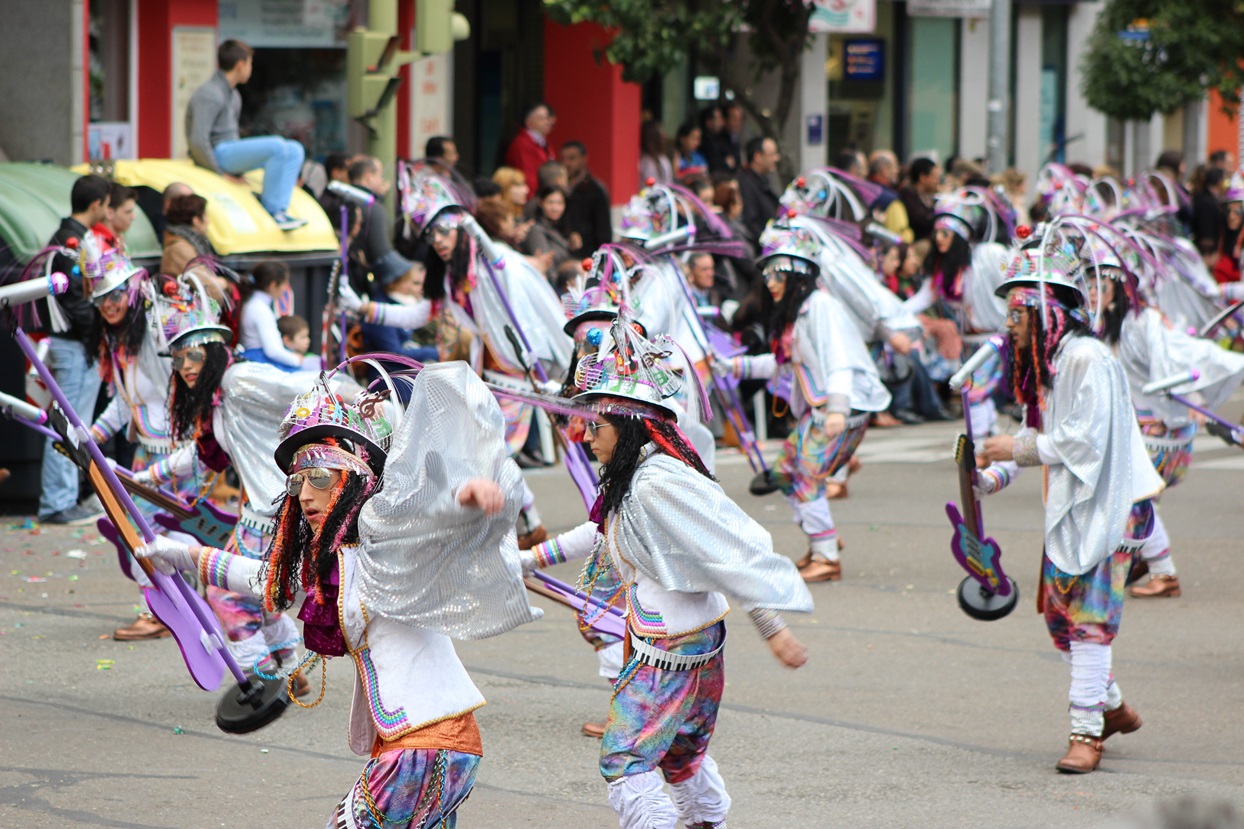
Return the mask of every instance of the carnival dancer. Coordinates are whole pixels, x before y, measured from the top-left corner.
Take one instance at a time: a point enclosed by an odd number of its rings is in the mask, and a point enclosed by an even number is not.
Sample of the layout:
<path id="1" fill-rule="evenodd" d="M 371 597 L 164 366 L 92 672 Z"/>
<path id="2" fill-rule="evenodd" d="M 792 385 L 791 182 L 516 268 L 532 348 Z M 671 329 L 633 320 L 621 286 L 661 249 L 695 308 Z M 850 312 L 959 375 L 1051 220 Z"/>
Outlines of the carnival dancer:
<path id="1" fill-rule="evenodd" d="M 905 302 L 906 311 L 916 314 L 928 314 L 955 321 L 965 345 L 978 345 L 1005 326 L 1005 307 L 994 293 L 1003 276 L 1006 248 L 996 240 L 1005 237 L 1009 224 L 998 210 L 996 200 L 972 188 L 964 188 L 956 193 L 938 198 L 934 221 L 933 247 L 925 261 L 926 280 L 917 293 Z M 1003 366 L 1000 359 L 992 358 L 974 374 L 968 399 L 974 435 L 992 435 L 997 429 L 997 414 L 993 396 L 1002 378 Z"/>
<path id="2" fill-rule="evenodd" d="M 527 605 L 514 533 L 521 492 L 519 469 L 506 456 L 503 418 L 491 394 L 465 364 L 458 362 L 425 368 L 413 382 L 410 410 L 388 415 L 380 394 L 364 393 L 348 402 L 321 377 L 312 390 L 295 398 L 280 426 L 275 465 L 285 476 L 273 543 L 266 563 L 220 550 L 158 541 L 139 552 L 170 567 L 197 566 L 204 583 L 261 597 L 270 613 L 299 607 L 310 653 L 299 674 L 318 660 L 324 699 L 327 658 L 349 655 L 357 667 L 348 740 L 354 753 L 370 758 L 360 777 L 330 816 L 325 829 L 456 827 L 458 810 L 471 792 L 482 754 L 481 737 L 473 712 L 486 703 L 457 656 L 451 639 L 478 639 L 502 633 L 541 615 Z"/>
<path id="3" fill-rule="evenodd" d="M 1125 582 L 1135 554 L 1152 528 L 1151 498 L 1159 494 L 1163 483 L 1148 460 L 1131 404 L 1125 372 L 1104 343 L 1091 336 L 1076 247 L 1059 232 L 1050 232 L 1016 252 L 998 292 L 1006 297 L 1015 395 L 1026 411 L 1026 427 L 1015 435 L 996 435 L 985 440 L 979 462 L 992 464 L 980 472 L 980 495 L 999 491 L 1025 466 L 1045 467 L 1045 543 L 1038 601 L 1054 644 L 1071 667 L 1069 749 L 1056 768 L 1067 773 L 1088 773 L 1099 767 L 1104 740 L 1116 733 L 1129 733 L 1142 726 L 1140 715 L 1124 701 L 1112 672 L 1112 643 L 1119 629 Z"/>
<path id="4" fill-rule="evenodd" d="M 459 343 L 444 340 L 452 332 L 465 332 L 470 338 L 468 363 L 487 380 L 522 391 L 530 387 L 522 364 L 539 360 L 552 376 L 561 377 L 569 363 L 571 347 L 561 331 L 566 319 L 563 306 L 545 278 L 533 269 L 519 253 L 490 239 L 471 215 L 472 197 L 428 167 L 404 165 L 401 171 L 402 208 L 409 235 L 427 243 L 431 251 L 426 262 L 425 301 L 411 306 L 393 306 L 361 300 L 342 281 L 342 305 L 371 323 L 419 329 L 435 318 L 440 319 L 437 344 L 443 353 L 454 353 Z M 506 441 L 516 456 L 527 441 L 534 414 L 532 406 L 508 399 L 500 402 L 507 425 Z M 548 537 L 531 492 L 526 483 L 519 545 L 529 546 Z M 531 354 L 516 355 L 506 328 L 530 347 Z"/>
<path id="5" fill-rule="evenodd" d="M 847 465 L 866 434 L 870 413 L 887 410 L 891 399 L 880 380 L 875 365 L 848 314 L 834 297 L 816 287 L 820 269 L 817 239 L 805 229 L 775 225 L 765 232 L 768 244 L 758 263 L 775 306 L 768 326 L 771 354 L 737 357 L 722 367 L 742 378 L 769 378 L 774 395 L 786 399 L 797 422 L 783 446 L 774 470 L 774 479 L 793 509 L 795 519 L 808 537 L 809 547 L 797 567 L 806 582 L 838 581 L 842 576 L 839 541 L 826 493 L 828 479 Z"/>
<path id="6" fill-rule="evenodd" d="M 102 382 L 113 390 L 112 400 L 90 428 L 91 437 L 101 445 L 120 433 L 138 445 L 130 468 L 136 473 L 167 457 L 175 448 L 169 432 L 168 393 L 172 369 L 161 324 L 181 290 L 174 280 L 154 280 L 145 270 L 134 265 L 119 248 L 103 249 L 90 233 L 80 245 L 85 292 L 98 311 L 91 330 L 88 347 L 97 354 Z M 113 638 L 120 641 L 138 641 L 168 637 L 171 632 L 147 610 L 143 610 L 133 624 L 114 630 Z M 198 499 L 203 483 L 197 467 L 192 467 L 187 474 L 169 481 L 170 488 L 186 499 Z M 143 571 L 131 568 L 131 575 L 141 586 L 149 583 Z M 155 510 L 150 504 L 139 501 L 149 521 Z"/>
<path id="7" fill-rule="evenodd" d="M 1140 296 L 1137 272 L 1143 269 L 1143 260 L 1121 234 L 1107 240 L 1108 229 L 1087 221 L 1084 227 L 1090 254 L 1084 258 L 1089 299 L 1088 307 L 1093 313 L 1094 331 L 1112 349 L 1125 371 L 1141 432 L 1152 463 L 1168 489 L 1182 480 L 1192 459 L 1192 445 L 1200 418 L 1164 395 L 1145 395 L 1144 386 L 1195 369 L 1197 378 L 1176 390 L 1212 410 L 1223 404 L 1244 379 L 1244 355 L 1228 351 L 1208 340 L 1192 336 L 1175 328 L 1156 308 L 1146 306 Z M 1181 589 L 1170 550 L 1170 540 L 1154 499 L 1154 528 L 1139 553 L 1150 578 L 1146 584 L 1130 587 L 1127 594 L 1136 598 L 1178 597 Z"/>
<path id="8" fill-rule="evenodd" d="M 218 475 L 232 465 L 241 481 L 242 499 L 231 551 L 256 560 L 263 558 L 275 531 L 276 501 L 282 488 L 280 474 L 265 461 L 275 446 L 277 428 L 290 398 L 305 388 L 311 373 L 289 373 L 262 363 L 233 362 L 226 344 L 232 332 L 219 322 L 219 306 L 202 290 L 197 290 L 170 313 L 164 325 L 173 367 L 169 397 L 171 439 L 185 445 L 135 476 L 139 482 L 161 484 L 189 475 L 197 462 Z M 271 659 L 285 665 L 295 658 L 299 636 L 297 626 L 287 615 L 264 610 L 262 604 L 249 595 L 208 586 L 207 598 L 230 641 L 230 650 L 245 668 L 269 669 Z M 306 694 L 309 684 L 301 677 L 295 691 Z"/>
<path id="9" fill-rule="evenodd" d="M 679 383 L 664 360 L 671 352 L 667 338 L 648 341 L 637 332 L 624 310 L 595 354 L 581 361 L 577 370 L 578 399 L 593 404 L 600 417 L 587 424 L 589 444 L 602 465 L 600 493 L 588 523 L 536 547 L 526 556 L 525 569 L 556 561 L 587 559 L 581 585 L 590 592 L 597 581 L 615 573 L 621 582 L 608 603 L 625 600 L 630 655 L 615 686 L 599 764 L 622 829 L 672 829 L 680 821 L 689 828 L 724 827 L 730 800 L 715 762 L 707 753 L 724 685 L 723 652 L 728 595 L 739 600 L 779 661 L 795 669 L 806 662 L 806 651 L 778 615 L 782 611 L 811 611 L 813 601 L 788 559 L 774 553 L 769 535 L 724 494 L 675 424 L 675 411 L 667 403 Z"/>

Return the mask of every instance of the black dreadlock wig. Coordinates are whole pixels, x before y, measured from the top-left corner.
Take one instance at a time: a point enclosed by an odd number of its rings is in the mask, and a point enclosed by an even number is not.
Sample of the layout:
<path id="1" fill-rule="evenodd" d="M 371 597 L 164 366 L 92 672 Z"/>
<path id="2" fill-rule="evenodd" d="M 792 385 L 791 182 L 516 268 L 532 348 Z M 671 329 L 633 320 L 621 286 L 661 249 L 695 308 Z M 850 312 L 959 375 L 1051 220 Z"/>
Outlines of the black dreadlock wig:
<path id="1" fill-rule="evenodd" d="M 265 605 L 271 613 L 290 608 L 298 591 L 315 587 L 317 599 L 322 601 L 321 585 L 330 575 L 337 563 L 340 546 L 359 542 L 358 515 L 363 505 L 379 488 L 379 478 L 367 478 L 352 471 L 340 471 L 344 477 L 330 501 L 321 528 L 317 531 L 306 521 L 298 498 L 282 494 L 275 519 L 276 528 L 271 545 L 266 552 L 262 575 L 265 585 Z M 338 440 L 329 438 L 325 443 L 336 444 Z"/>
<path id="2" fill-rule="evenodd" d="M 617 430 L 618 440 L 610 461 L 601 468 L 600 489 L 603 495 L 601 515 L 608 515 L 617 509 L 630 488 L 633 477 L 640 464 L 643 446 L 651 442 L 655 442 L 660 451 L 681 461 L 711 480 L 717 480 L 704 465 L 699 456 L 672 420 L 623 416 L 604 414 L 603 418 Z"/>
<path id="3" fill-rule="evenodd" d="M 178 371 L 172 373 L 172 387 L 169 400 L 171 438 L 176 442 L 193 439 L 197 436 L 201 425 L 211 417 L 225 372 L 230 363 L 229 352 L 224 343 L 210 342 L 204 345 L 207 357 L 193 389 L 188 387 Z"/>
<path id="4" fill-rule="evenodd" d="M 781 300 L 774 302 L 768 291 L 764 291 L 764 297 L 767 301 L 765 306 L 769 309 L 767 332 L 771 341 L 775 341 L 783 336 L 789 326 L 793 325 L 805 301 L 816 290 L 817 276 L 788 271 L 785 291 Z"/>
<path id="5" fill-rule="evenodd" d="M 1112 301 L 1107 305 L 1103 305 L 1100 317 L 1100 335 L 1104 342 L 1112 346 L 1116 345 L 1119 341 L 1124 320 L 1132 310 L 1131 300 L 1127 291 L 1121 283 L 1112 279 L 1112 271 L 1118 273 L 1114 268 L 1105 268 L 1101 274 L 1101 282 L 1111 281 L 1114 287 L 1114 295 Z M 1091 270 L 1088 276 L 1091 285 L 1094 276 Z M 1096 308 L 1089 308 L 1091 312 Z"/>

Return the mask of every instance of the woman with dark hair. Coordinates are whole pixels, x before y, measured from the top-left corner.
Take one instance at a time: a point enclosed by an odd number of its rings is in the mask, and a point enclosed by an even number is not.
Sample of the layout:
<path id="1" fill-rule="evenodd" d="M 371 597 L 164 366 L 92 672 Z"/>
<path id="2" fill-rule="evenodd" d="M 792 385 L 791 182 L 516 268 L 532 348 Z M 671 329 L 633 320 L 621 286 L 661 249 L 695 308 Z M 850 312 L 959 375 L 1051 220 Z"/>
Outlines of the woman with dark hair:
<path id="1" fill-rule="evenodd" d="M 678 380 L 664 359 L 670 348 L 668 339 L 645 340 L 624 312 L 610 325 L 607 348 L 584 357 L 577 372 L 580 392 L 575 399 L 592 404 L 599 416 L 586 424 L 589 445 L 602 465 L 599 493 L 588 523 L 532 549 L 524 561 L 524 571 L 572 559 L 588 559 L 581 585 L 587 593 L 617 577 L 608 603 L 625 602 L 629 656 L 617 678 L 601 748 L 600 769 L 622 829 L 675 826 L 704 827 L 724 825 L 730 801 L 716 764 L 707 752 L 724 686 L 723 652 L 728 595 L 740 601 L 777 658 L 791 669 L 804 665 L 807 653 L 779 615 L 781 611 L 810 612 L 813 601 L 788 559 L 774 553 L 770 536 L 722 491 L 676 423 L 676 412 L 667 401 L 678 391 Z"/>
<path id="2" fill-rule="evenodd" d="M 163 239 L 163 256 L 161 262 L 161 273 L 175 277 L 180 276 L 192 260 L 202 257 L 215 255 L 215 251 L 206 236 L 206 199 L 196 194 L 175 197 L 171 200 L 165 213 L 167 224 Z"/>
<path id="3" fill-rule="evenodd" d="M 651 119 L 642 123 L 640 137 L 639 177 L 641 187 L 649 180 L 661 184 L 668 184 L 674 182 L 674 171 L 668 152 L 666 135 L 660 122 Z"/>
<path id="4" fill-rule="evenodd" d="M 119 434 L 137 445 L 130 467 L 138 473 L 169 455 L 176 446 L 170 435 L 168 415 L 169 380 L 172 370 L 159 320 L 168 313 L 176 295 L 177 283 L 165 282 L 173 291 L 172 299 L 163 293 L 144 269 L 134 266 L 119 248 L 102 251 L 90 233 L 83 239 L 84 291 L 99 312 L 95 315 L 88 343 L 89 350 L 98 356 L 101 379 L 112 391 L 112 399 L 90 428 L 91 437 L 101 445 Z M 115 630 L 112 637 L 119 641 L 135 641 L 169 637 L 170 631 L 157 619 L 144 609 L 133 624 Z M 198 494 L 198 477 L 193 472 L 169 483 L 182 497 L 193 498 Z M 141 570 L 130 568 L 128 573 L 143 587 L 149 584 Z M 146 501 L 138 502 L 149 520 L 155 511 Z"/>
<path id="5" fill-rule="evenodd" d="M 836 581 L 842 578 L 838 539 L 827 496 L 829 480 L 847 466 L 865 434 L 872 413 L 886 410 L 891 401 L 856 325 L 837 299 L 818 287 L 821 244 L 809 229 L 778 225 L 765 231 L 766 250 L 758 262 L 773 303 L 767 326 L 770 354 L 737 358 L 720 368 L 744 379 L 767 378 L 774 394 L 785 398 L 796 422 L 772 471 L 773 481 L 785 496 L 808 539 L 809 548 L 797 566 L 806 582 Z"/>
<path id="6" fill-rule="evenodd" d="M 549 262 L 545 275 L 559 295 L 563 293 L 566 281 L 581 271 L 578 260 L 572 259 L 569 242 L 563 232 L 566 203 L 566 192 L 557 186 L 543 186 L 537 192 L 538 211 L 534 222 L 521 248 L 522 252 L 532 257 L 546 256 Z"/>
<path id="7" fill-rule="evenodd" d="M 318 370 L 321 366 L 319 357 L 298 353 L 286 347 L 277 325 L 277 305 L 290 289 L 289 268 L 280 260 L 265 260 L 257 263 L 252 272 L 252 286 L 242 308 L 239 336 L 239 345 L 246 350 L 246 357 L 257 362 L 266 362 L 289 370 L 306 369 Z"/>
<path id="8" fill-rule="evenodd" d="M 702 135 L 702 129 L 694 122 L 688 121 L 680 126 L 676 134 L 674 160 L 674 174 L 677 180 L 684 181 L 688 178 L 708 174 L 708 165 L 700 150 Z"/>
<path id="9" fill-rule="evenodd" d="M 308 383 L 306 374 L 284 372 L 274 366 L 247 362 L 233 363 L 227 343 L 231 331 L 219 322 L 219 308 L 204 292 L 198 291 L 169 314 L 164 324 L 173 370 L 169 395 L 170 437 L 180 448 L 134 477 L 142 482 L 163 484 L 191 474 L 198 464 L 218 475 L 232 465 L 239 477 L 244 498 L 230 549 L 256 561 L 263 557 L 275 532 L 275 500 L 280 490 L 280 479 L 263 461 L 272 451 L 277 426 L 289 400 Z M 260 603 L 242 594 L 209 587 L 207 598 L 230 640 L 230 648 L 243 667 L 271 670 L 270 661 L 285 665 L 295 657 L 299 634 L 293 620 L 282 614 L 266 612 Z M 310 687 L 302 677 L 295 691 L 304 695 Z"/>
<path id="10" fill-rule="evenodd" d="M 159 542 L 138 551 L 165 568 L 197 567 L 202 582 L 216 589 L 248 592 L 273 613 L 298 608 L 309 656 L 281 670 L 291 683 L 320 662 L 320 702 L 326 693 L 326 659 L 349 655 L 356 669 L 348 739 L 352 752 L 371 759 L 328 820 L 329 827 L 455 827 L 459 808 L 471 793 L 482 754 L 481 736 L 473 712 L 486 703 L 454 651 L 453 639 L 480 639 L 504 632 L 541 615 L 527 605 L 514 538 L 521 475 L 505 453 L 502 419 L 491 394 L 464 364 L 458 363 L 425 368 L 412 383 L 411 408 L 404 413 L 384 401 L 384 394 L 361 393 L 349 402 L 321 378 L 311 391 L 296 396 L 272 438 L 280 438 L 263 471 L 281 481 L 275 533 L 264 562 L 222 550 Z"/>
<path id="11" fill-rule="evenodd" d="M 981 459 L 991 465 L 979 472 L 978 495 L 988 495 L 1003 489 L 1023 467 L 1041 466 L 1044 477 L 1045 534 L 1038 602 L 1054 644 L 1070 668 L 1070 732 L 1068 752 L 1055 766 L 1060 772 L 1081 774 L 1093 771 L 1101 761 L 1103 740 L 1117 733 L 1131 733 L 1143 725 L 1138 712 L 1124 702 L 1113 672 L 1112 643 L 1118 633 L 1127 573 L 1152 524 L 1151 499 L 1163 486 L 1146 455 L 1134 414 L 1125 371 L 1106 345 L 1092 336 L 1083 290 L 1076 280 L 1082 263 L 1064 233 L 1056 230 L 1016 251 L 997 294 L 1006 298 L 1014 396 L 1025 412 L 1025 428 L 1014 435 L 996 435 L 978 444 Z"/>
<path id="12" fill-rule="evenodd" d="M 1216 282 L 1223 285 L 1240 282 L 1241 276 L 1241 263 L 1244 258 L 1244 178 L 1236 173 L 1224 194 L 1222 208 L 1223 221 L 1218 254 L 1213 269 L 1213 275 Z"/>
<path id="13" fill-rule="evenodd" d="M 1085 262 L 1088 285 L 1088 310 L 1092 314 L 1094 332 L 1108 345 L 1124 367 L 1141 432 L 1150 460 L 1168 489 L 1182 481 L 1192 458 L 1193 439 L 1203 418 L 1161 394 L 1144 394 L 1145 385 L 1195 370 L 1196 379 L 1178 387 L 1181 394 L 1194 397 L 1205 407 L 1213 410 L 1227 400 L 1244 379 L 1244 355 L 1225 350 L 1212 341 L 1187 334 L 1170 325 L 1158 309 L 1146 306 L 1141 297 L 1138 274 L 1145 262 L 1126 240 L 1093 222 L 1084 231 L 1089 240 Z M 1169 538 L 1154 497 L 1154 527 L 1139 555 L 1150 578 L 1146 584 L 1131 587 L 1127 594 L 1135 598 L 1177 597 L 1182 593 L 1171 555 Z"/>

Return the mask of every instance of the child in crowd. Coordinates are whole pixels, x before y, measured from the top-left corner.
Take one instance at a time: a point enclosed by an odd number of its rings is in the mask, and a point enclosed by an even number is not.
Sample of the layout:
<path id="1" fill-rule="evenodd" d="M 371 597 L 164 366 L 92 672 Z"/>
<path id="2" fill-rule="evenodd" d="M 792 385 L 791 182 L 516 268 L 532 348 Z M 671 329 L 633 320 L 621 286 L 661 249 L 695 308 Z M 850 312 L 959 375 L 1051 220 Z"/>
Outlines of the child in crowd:
<path id="1" fill-rule="evenodd" d="M 319 358 L 306 355 L 305 349 L 298 351 L 287 348 L 277 321 L 276 304 L 289 288 L 290 280 L 287 265 L 277 260 L 265 260 L 256 265 L 252 273 L 253 292 L 244 303 L 239 340 L 248 360 L 272 364 L 290 371 L 320 368 Z"/>

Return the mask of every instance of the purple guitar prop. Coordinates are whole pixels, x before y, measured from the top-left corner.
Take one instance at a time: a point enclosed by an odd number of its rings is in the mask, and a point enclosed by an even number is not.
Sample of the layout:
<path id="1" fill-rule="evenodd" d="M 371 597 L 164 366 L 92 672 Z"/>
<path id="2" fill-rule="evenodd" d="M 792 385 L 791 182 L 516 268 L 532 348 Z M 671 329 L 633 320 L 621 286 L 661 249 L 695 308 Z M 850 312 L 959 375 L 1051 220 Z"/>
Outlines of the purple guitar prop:
<path id="1" fill-rule="evenodd" d="M 217 723 L 222 729 L 234 731 L 253 730 L 270 722 L 282 713 L 286 704 L 283 683 L 265 684 L 247 677 L 227 648 L 226 639 L 205 601 L 189 587 L 179 573 L 164 574 L 145 559 L 137 559 L 153 585 L 143 588 L 144 597 L 153 614 L 169 629 L 178 645 L 192 678 L 199 687 L 209 691 L 218 688 L 227 669 L 239 683 L 238 695 L 227 695 L 218 708 Z M 155 535 L 72 407 L 48 368 L 39 358 L 31 341 L 20 327 L 14 327 L 14 339 L 53 396 L 54 404 L 48 415 L 48 422 L 61 438 L 71 458 L 87 469 L 92 484 L 113 524 L 131 552 L 139 546 L 154 541 Z"/>
<path id="2" fill-rule="evenodd" d="M 1206 430 L 1217 437 L 1229 445 L 1244 447 L 1244 425 L 1232 423 L 1184 396 L 1174 393 L 1173 388 L 1198 380 L 1201 374 L 1195 370 L 1191 370 L 1148 384 L 1142 388 L 1142 393 L 1147 395 L 1162 394 L 1198 413 L 1207 419 Z"/>
<path id="3" fill-rule="evenodd" d="M 598 632 L 624 639 L 626 634 L 626 617 L 619 609 L 608 606 L 598 598 L 589 596 L 567 584 L 538 571 L 524 580 L 529 590 L 573 609 L 582 614 L 592 628 Z M 584 612 L 584 608 L 590 606 L 589 612 Z"/>
<path id="4" fill-rule="evenodd" d="M 1018 602 L 1018 588 L 1002 569 L 1000 547 L 992 538 L 985 536 L 981 506 L 974 489 L 978 476 L 968 397 L 971 374 L 993 354 L 1000 352 L 1005 343 L 995 336 L 982 347 L 949 382 L 960 392 L 965 422 L 965 432 L 956 440 L 955 459 L 959 467 L 960 503 L 947 502 L 946 512 L 954 531 L 950 548 L 955 559 L 968 575 L 959 585 L 958 596 L 961 609 L 972 618 L 988 621 L 999 619 L 1010 613 Z"/>

